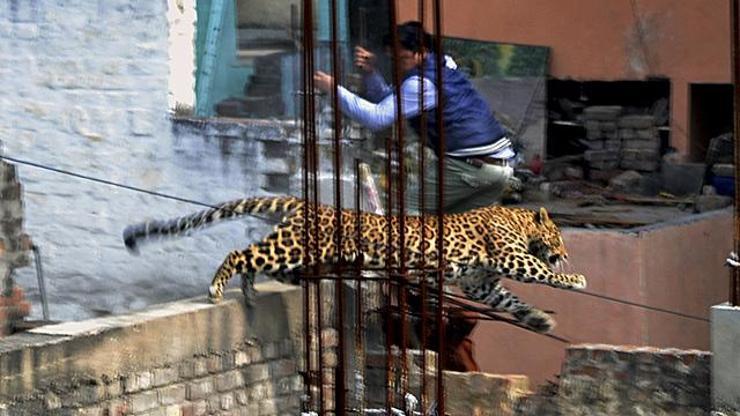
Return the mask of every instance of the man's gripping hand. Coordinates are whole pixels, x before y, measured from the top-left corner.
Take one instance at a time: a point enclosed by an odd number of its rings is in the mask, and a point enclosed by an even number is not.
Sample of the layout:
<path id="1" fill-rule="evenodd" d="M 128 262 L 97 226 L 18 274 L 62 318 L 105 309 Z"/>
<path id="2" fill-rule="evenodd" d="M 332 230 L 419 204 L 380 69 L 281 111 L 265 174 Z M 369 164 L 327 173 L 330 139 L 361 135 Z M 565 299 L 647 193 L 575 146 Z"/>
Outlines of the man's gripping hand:
<path id="1" fill-rule="evenodd" d="M 354 63 L 357 68 L 366 73 L 372 73 L 375 69 L 376 55 L 360 46 L 356 46 L 354 52 Z"/>

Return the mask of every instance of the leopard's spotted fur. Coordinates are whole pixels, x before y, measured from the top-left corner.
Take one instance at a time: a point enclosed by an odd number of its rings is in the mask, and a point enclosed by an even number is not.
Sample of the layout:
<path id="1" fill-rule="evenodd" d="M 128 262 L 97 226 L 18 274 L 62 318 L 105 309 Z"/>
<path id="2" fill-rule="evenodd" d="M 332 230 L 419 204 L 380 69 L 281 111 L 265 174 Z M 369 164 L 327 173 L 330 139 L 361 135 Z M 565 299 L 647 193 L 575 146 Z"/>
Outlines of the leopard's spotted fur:
<path id="1" fill-rule="evenodd" d="M 552 272 L 551 268 L 568 257 L 558 228 L 550 219 L 544 207 L 537 211 L 497 206 L 489 206 L 464 213 L 446 215 L 443 220 L 444 234 L 445 283 L 459 286 L 469 299 L 487 304 L 497 310 L 510 313 L 528 327 L 545 333 L 553 327 L 554 321 L 545 313 L 521 301 L 501 285 L 500 276 L 523 282 L 538 283 L 565 289 L 583 289 L 586 285 L 585 276 Z M 283 281 L 291 280 L 302 266 L 335 264 L 338 258 L 333 232 L 336 220 L 336 209 L 321 204 L 315 214 L 312 205 L 305 205 L 303 200 L 291 197 L 242 199 L 221 204 L 216 208 L 166 222 L 150 222 L 128 227 L 124 232 L 125 245 L 131 250 L 136 250 L 139 241 L 158 236 L 175 235 L 228 218 L 251 214 L 280 212 L 286 214 L 272 234 L 240 251 L 231 252 L 216 272 L 208 291 L 213 302 L 221 300 L 226 283 L 236 274 L 241 274 L 245 283 L 250 286 L 256 273 L 265 273 Z M 346 262 L 354 262 L 359 254 L 364 267 L 383 268 L 389 258 L 393 265 L 399 264 L 399 250 L 394 246 L 399 239 L 399 219 L 392 216 L 390 244 L 385 242 L 388 230 L 386 217 L 368 213 L 361 213 L 360 247 L 356 247 L 356 213 L 345 209 L 341 214 L 343 236 L 341 254 Z M 424 244 L 421 237 L 421 217 L 409 216 L 405 222 L 406 267 L 421 267 L 422 256 L 428 267 L 436 264 L 437 217 L 425 215 Z M 307 209 L 309 218 L 318 218 L 318 233 L 309 233 L 308 247 L 318 247 L 318 251 L 305 249 L 303 228 L 306 216 Z"/>

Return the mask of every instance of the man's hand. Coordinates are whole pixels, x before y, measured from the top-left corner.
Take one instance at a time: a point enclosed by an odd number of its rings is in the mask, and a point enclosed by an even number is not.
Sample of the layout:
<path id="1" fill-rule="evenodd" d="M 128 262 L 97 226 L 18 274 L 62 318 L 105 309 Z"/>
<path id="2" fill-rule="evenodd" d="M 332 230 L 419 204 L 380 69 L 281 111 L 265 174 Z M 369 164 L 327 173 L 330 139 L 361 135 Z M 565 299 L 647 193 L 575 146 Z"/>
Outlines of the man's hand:
<path id="1" fill-rule="evenodd" d="M 316 88 L 328 94 L 333 88 L 334 77 L 321 71 L 317 71 L 314 75 L 314 80 Z"/>
<path id="2" fill-rule="evenodd" d="M 359 46 L 355 46 L 355 56 L 354 63 L 356 67 L 364 72 L 369 73 L 373 72 L 375 69 L 375 61 L 376 59 L 375 54 Z"/>

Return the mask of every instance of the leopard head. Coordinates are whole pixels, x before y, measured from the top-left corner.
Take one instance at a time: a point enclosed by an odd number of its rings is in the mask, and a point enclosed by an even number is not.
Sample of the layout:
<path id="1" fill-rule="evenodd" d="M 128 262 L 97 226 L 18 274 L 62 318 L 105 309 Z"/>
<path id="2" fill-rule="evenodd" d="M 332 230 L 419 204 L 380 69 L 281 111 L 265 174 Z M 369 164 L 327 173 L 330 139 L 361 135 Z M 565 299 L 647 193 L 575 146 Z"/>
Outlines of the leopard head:
<path id="1" fill-rule="evenodd" d="M 533 224 L 533 228 L 530 232 L 529 239 L 529 252 L 551 266 L 558 266 L 563 262 L 567 261 L 568 255 L 559 228 L 550 218 L 545 208 L 540 208 L 539 212 L 534 212 Z"/>

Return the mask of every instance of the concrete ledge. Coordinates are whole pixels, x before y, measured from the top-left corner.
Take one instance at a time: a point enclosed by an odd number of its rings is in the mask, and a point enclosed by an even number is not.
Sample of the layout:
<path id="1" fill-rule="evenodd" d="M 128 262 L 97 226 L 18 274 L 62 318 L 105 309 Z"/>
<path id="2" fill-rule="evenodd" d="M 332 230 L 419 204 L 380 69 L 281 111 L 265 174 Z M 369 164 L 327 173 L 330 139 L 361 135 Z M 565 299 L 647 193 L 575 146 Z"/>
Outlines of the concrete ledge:
<path id="1" fill-rule="evenodd" d="M 713 356 L 712 367 L 712 395 L 713 407 L 718 410 L 733 410 L 740 413 L 740 308 L 731 306 L 727 304 L 713 306 L 711 310 L 711 340 Z"/>
<path id="2" fill-rule="evenodd" d="M 302 306 L 299 288 L 274 282 L 257 284 L 258 295 L 255 307 L 248 310 L 244 305 L 241 294 L 237 289 L 227 292 L 224 301 L 216 305 L 210 304 L 205 296 L 161 305 L 130 314 L 40 327 L 29 332 L 0 339 L 0 397 L 28 394 L 57 380 L 113 378 L 119 375 L 188 359 L 196 355 L 235 349 L 247 343 L 259 343 L 279 342 L 287 338 L 300 339 Z M 270 311 L 268 316 L 259 316 L 260 311 Z"/>

